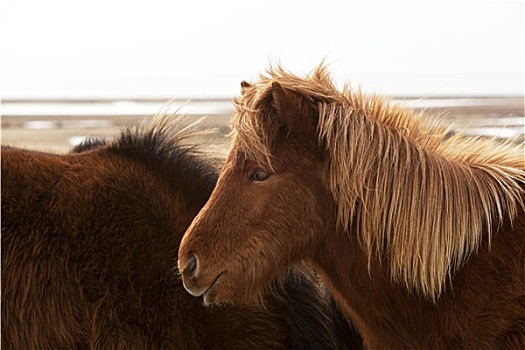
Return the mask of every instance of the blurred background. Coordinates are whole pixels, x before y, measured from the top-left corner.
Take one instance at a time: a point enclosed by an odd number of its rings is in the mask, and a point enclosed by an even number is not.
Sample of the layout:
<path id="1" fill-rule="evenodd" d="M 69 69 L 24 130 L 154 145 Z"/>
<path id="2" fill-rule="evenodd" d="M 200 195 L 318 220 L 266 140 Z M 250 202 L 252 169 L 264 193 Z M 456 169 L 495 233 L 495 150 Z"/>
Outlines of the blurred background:
<path id="1" fill-rule="evenodd" d="M 202 126 L 219 128 L 216 136 L 203 141 L 224 151 L 226 143 L 227 123 L 233 112 L 232 98 L 239 93 L 241 80 L 255 80 L 271 62 L 278 62 L 288 70 L 298 74 L 306 74 L 324 59 L 328 64 L 339 87 L 346 82 L 365 91 L 387 96 L 414 109 L 422 108 L 470 134 L 525 139 L 524 96 L 524 3 L 499 1 L 411 2 L 295 1 L 171 1 L 95 0 L 89 1 L 63 0 L 3 0 L 1 4 L 2 40 L 1 71 L 2 117 L 2 143 L 50 151 L 65 152 L 89 135 L 111 136 L 140 118 L 158 113 L 171 100 L 169 110 L 186 114 L 189 121 L 198 117 L 207 116 Z"/>

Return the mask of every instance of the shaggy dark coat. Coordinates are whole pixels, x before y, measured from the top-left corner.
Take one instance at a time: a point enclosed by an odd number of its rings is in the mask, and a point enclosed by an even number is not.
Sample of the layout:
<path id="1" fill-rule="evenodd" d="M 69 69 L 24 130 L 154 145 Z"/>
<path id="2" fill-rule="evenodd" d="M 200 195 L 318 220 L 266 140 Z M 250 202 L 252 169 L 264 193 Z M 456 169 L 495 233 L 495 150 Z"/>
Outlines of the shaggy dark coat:
<path id="1" fill-rule="evenodd" d="M 316 281 L 306 273 L 291 271 L 285 281 L 276 285 L 264 309 L 245 306 L 223 306 L 203 307 L 201 299 L 190 296 L 184 289 L 176 270 L 177 252 L 183 233 L 210 195 L 217 178 L 217 171 L 190 147 L 181 145 L 182 136 L 171 123 L 165 120 L 156 120 L 145 126 L 127 130 L 112 142 L 92 139 L 75 148 L 71 154 L 57 155 L 2 146 L 1 218 L 2 222 L 2 295 L 2 348 L 11 349 L 274 349 L 296 348 L 313 349 L 360 347 L 360 339 Z"/>

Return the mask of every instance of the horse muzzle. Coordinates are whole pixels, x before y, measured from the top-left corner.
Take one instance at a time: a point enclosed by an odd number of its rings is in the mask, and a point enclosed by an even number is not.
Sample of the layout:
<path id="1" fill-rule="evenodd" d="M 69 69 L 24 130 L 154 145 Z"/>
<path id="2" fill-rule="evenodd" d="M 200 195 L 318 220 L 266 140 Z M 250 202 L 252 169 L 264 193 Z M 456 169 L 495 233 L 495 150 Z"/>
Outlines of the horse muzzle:
<path id="1" fill-rule="evenodd" d="M 205 302 L 206 304 L 210 303 L 213 295 L 215 295 L 214 290 L 221 280 L 221 279 L 225 272 L 215 273 L 209 270 L 204 269 L 200 266 L 198 258 L 195 254 L 190 254 L 187 260 L 183 260 L 179 259 L 179 268 L 182 277 L 183 285 L 187 292 L 196 297 L 204 296 Z"/>

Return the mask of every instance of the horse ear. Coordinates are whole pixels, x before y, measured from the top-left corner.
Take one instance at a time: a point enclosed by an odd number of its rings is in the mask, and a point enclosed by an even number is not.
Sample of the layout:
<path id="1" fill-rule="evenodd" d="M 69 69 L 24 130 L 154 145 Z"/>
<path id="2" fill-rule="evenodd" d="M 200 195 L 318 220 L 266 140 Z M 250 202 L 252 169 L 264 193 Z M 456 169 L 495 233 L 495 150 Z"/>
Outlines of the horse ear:
<path id="1" fill-rule="evenodd" d="M 285 90 L 280 83 L 276 82 L 272 82 L 271 91 L 271 96 L 272 106 L 278 115 L 283 116 L 283 110 L 288 110 L 287 104 L 289 96 Z"/>
<path id="2" fill-rule="evenodd" d="M 278 82 L 274 81 L 259 95 L 254 109 L 259 112 L 259 120 L 263 129 L 267 131 L 268 139 L 272 140 L 276 140 L 279 134 L 289 140 L 311 144 L 312 148 L 316 149 L 316 128 L 318 120 L 318 109 L 315 103 L 309 96 L 303 95 L 284 87 Z"/>
<path id="3" fill-rule="evenodd" d="M 287 89 L 277 82 L 272 82 L 272 106 L 277 115 L 279 116 L 280 124 L 286 126 L 289 133 L 292 133 L 300 127 L 301 132 L 304 132 L 306 128 L 315 124 L 315 106 L 310 101 L 307 96 L 303 96 L 293 91 Z"/>
<path id="4" fill-rule="evenodd" d="M 253 87 L 253 84 L 251 84 L 243 80 L 241 83 L 241 95 L 244 95 L 247 89 Z"/>

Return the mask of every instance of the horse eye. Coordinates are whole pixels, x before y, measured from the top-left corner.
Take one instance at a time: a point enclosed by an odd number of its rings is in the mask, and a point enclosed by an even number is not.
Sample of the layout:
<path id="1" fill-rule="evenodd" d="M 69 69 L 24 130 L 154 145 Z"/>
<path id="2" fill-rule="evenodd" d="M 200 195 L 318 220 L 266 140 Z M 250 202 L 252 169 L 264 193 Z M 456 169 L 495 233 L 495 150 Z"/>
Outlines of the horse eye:
<path id="1" fill-rule="evenodd" d="M 250 177 L 250 181 L 255 182 L 261 182 L 267 180 L 270 176 L 270 174 L 266 171 L 262 169 L 256 169 Z"/>

